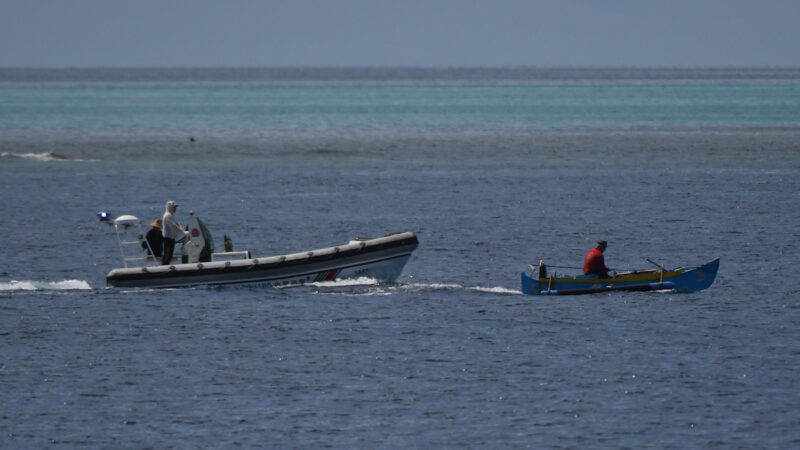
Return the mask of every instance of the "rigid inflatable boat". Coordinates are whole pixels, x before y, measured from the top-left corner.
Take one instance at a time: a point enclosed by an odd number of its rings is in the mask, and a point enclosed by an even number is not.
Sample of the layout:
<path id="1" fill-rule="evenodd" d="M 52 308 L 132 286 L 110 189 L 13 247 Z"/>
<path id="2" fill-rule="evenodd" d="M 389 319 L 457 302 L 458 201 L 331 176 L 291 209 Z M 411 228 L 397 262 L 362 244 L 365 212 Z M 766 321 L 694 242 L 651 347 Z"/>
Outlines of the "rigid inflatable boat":
<path id="1" fill-rule="evenodd" d="M 414 232 L 399 232 L 376 238 L 356 238 L 342 245 L 289 254 L 252 258 L 249 251 L 208 253 L 208 247 L 213 248 L 213 243 L 204 226 L 194 214 L 190 214 L 188 224 L 189 238 L 183 242 L 181 264 L 162 265 L 158 258 L 153 257 L 146 240 L 141 237 L 141 220 L 131 215 L 122 215 L 111 223 L 117 231 L 124 267 L 111 270 L 106 276 L 107 286 L 121 288 L 171 288 L 203 285 L 254 284 L 270 287 L 293 286 L 316 282 L 350 278 L 368 277 L 383 282 L 393 282 L 399 277 L 412 252 L 418 245 L 418 240 Z M 131 248 L 135 249 L 133 256 L 125 256 L 131 254 Z M 200 257 L 204 253 L 211 256 Z"/>

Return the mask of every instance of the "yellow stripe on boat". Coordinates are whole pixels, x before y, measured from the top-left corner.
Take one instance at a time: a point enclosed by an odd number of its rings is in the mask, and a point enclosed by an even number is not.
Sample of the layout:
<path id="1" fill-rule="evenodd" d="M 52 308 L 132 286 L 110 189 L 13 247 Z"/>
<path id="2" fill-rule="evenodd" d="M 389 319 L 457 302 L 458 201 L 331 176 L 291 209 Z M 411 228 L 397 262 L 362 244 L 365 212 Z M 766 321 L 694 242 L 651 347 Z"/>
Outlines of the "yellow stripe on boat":
<path id="1" fill-rule="evenodd" d="M 595 284 L 599 282 L 616 282 L 614 283 L 625 282 L 658 281 L 662 278 L 659 270 L 654 272 L 638 273 L 618 276 L 611 278 L 596 278 L 592 277 L 580 278 L 565 277 L 567 278 L 552 278 L 552 284 L 561 282 L 576 283 Z M 681 274 L 686 269 L 681 269 L 670 271 L 664 271 L 662 279 L 666 280 L 671 277 Z M 551 278 L 539 278 L 539 281 L 544 287 L 550 282 Z"/>

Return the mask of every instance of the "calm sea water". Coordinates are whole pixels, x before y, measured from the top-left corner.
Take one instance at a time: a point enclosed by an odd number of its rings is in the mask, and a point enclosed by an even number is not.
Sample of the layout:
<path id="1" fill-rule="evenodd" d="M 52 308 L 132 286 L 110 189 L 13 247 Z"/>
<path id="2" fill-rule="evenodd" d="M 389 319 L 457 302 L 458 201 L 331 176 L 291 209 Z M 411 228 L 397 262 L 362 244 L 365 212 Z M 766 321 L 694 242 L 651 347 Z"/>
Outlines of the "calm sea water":
<path id="1" fill-rule="evenodd" d="M 314 447 L 781 448 L 800 447 L 800 285 L 794 272 L 800 261 L 800 69 L 666 70 L 533 69 L 475 70 L 259 70 L 4 70 L 0 70 L 0 257 L 0 447 Z M 236 248 L 269 255 L 339 244 L 354 238 L 412 229 L 421 242 L 397 284 L 382 285 L 366 279 L 284 289 L 237 287 L 161 290 L 106 290 L 104 274 L 121 263 L 112 229 L 95 221 L 97 211 L 135 214 L 148 222 L 161 215 L 166 199 L 179 202 L 179 221 L 194 210 L 217 238 L 232 236 Z M 720 274 L 711 289 L 696 293 L 617 293 L 561 298 L 538 298 L 519 294 L 519 273 L 541 258 L 554 265 L 580 266 L 585 252 L 600 238 L 608 240 L 607 264 L 617 269 L 646 268 L 645 257 L 673 267 L 699 264 L 721 256 Z"/>

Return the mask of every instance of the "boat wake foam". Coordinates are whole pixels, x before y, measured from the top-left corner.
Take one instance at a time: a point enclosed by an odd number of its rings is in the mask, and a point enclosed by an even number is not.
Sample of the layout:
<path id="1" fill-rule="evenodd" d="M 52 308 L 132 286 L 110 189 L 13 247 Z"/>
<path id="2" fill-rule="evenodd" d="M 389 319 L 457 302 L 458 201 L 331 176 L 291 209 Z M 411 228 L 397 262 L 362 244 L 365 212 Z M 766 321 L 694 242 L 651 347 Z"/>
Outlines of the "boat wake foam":
<path id="1" fill-rule="evenodd" d="M 55 282 L 45 281 L 25 280 L 21 281 L 13 280 L 9 282 L 0 282 L 0 292 L 17 291 L 50 291 L 73 290 L 92 290 L 91 286 L 86 281 L 72 279 L 74 280 L 66 280 Z"/>
<path id="2" fill-rule="evenodd" d="M 326 281 L 310 283 L 307 283 L 306 286 L 323 287 L 337 287 L 360 286 L 369 286 L 378 285 L 381 283 L 376 279 L 365 277 L 360 277 L 353 279 L 345 279 L 330 281 Z"/>
<path id="3" fill-rule="evenodd" d="M 403 286 L 409 290 L 459 290 L 483 292 L 499 294 L 522 295 L 521 291 L 506 288 L 499 286 L 492 287 L 472 286 L 466 286 L 458 284 L 448 284 L 434 283 L 432 284 L 410 284 Z"/>
<path id="4" fill-rule="evenodd" d="M 401 293 L 411 292 L 440 291 L 461 291 L 480 292 L 492 294 L 511 295 L 525 295 L 520 291 L 498 286 L 494 287 L 468 286 L 452 283 L 453 284 L 441 283 L 382 284 L 376 280 L 368 278 L 358 278 L 360 279 L 340 280 L 329 282 L 323 282 L 307 284 L 306 286 L 320 287 L 325 288 L 347 287 L 364 288 L 345 292 L 341 290 L 332 291 L 331 293 L 344 294 L 358 296 L 372 296 L 377 295 L 386 296 Z"/>

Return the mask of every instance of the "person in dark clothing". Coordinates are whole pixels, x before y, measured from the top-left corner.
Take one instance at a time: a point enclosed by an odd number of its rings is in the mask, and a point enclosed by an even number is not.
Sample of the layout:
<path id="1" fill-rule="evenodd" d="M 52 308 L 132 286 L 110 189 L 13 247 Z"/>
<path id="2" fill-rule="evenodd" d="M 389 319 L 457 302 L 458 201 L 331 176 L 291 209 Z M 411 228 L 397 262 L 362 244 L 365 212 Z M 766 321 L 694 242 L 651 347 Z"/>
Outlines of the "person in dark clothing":
<path id="1" fill-rule="evenodd" d="M 152 253 L 154 257 L 159 258 L 162 256 L 163 247 L 162 226 L 161 218 L 157 218 L 150 224 L 152 228 L 147 233 L 145 238 L 147 243 L 142 242 L 142 247 L 150 253 L 150 249 L 152 249 Z"/>

